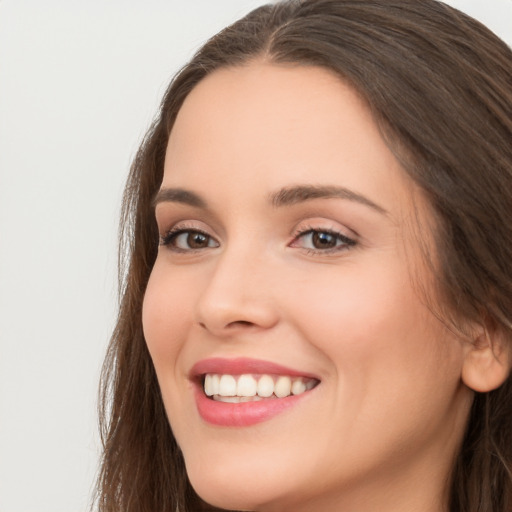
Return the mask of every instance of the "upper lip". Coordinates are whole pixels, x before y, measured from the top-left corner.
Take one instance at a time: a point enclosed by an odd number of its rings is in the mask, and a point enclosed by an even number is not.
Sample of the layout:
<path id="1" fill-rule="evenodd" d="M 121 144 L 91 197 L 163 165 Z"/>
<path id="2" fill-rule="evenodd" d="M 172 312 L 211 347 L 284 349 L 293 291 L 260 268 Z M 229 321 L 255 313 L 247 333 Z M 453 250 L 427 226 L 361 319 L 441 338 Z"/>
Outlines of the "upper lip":
<path id="1" fill-rule="evenodd" d="M 190 369 L 190 377 L 195 378 L 207 374 L 228 374 L 232 375 L 253 374 L 273 374 L 294 377 L 305 377 L 320 380 L 317 376 L 307 372 L 286 367 L 282 365 L 268 361 L 249 358 L 226 358 L 214 357 L 199 361 Z"/>

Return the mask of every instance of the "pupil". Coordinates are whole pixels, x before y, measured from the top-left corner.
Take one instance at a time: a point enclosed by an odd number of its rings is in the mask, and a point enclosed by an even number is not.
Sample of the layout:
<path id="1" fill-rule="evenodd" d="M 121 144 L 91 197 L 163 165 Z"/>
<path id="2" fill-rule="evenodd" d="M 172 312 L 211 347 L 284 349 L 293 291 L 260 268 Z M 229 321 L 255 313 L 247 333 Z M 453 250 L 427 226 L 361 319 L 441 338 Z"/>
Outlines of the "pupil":
<path id="1" fill-rule="evenodd" d="M 207 236 L 204 235 L 200 233 L 192 233 L 188 235 L 187 244 L 188 242 L 189 247 L 194 248 L 202 248 L 206 246 L 207 246 L 208 241 Z"/>
<path id="2" fill-rule="evenodd" d="M 336 244 L 336 237 L 329 233 L 313 233 L 313 245 L 317 248 L 333 248 Z"/>

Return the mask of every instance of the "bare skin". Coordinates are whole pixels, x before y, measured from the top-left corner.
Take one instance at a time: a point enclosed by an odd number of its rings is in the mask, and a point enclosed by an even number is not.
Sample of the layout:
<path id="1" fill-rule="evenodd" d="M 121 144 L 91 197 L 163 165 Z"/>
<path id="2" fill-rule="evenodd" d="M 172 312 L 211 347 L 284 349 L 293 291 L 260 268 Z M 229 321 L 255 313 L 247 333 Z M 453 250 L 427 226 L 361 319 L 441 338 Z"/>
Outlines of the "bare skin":
<path id="1" fill-rule="evenodd" d="M 192 485 L 206 501 L 222 508 L 260 511 L 427 512 L 447 510 L 446 485 L 473 398 L 462 376 L 475 374 L 467 359 L 472 347 L 449 332 L 429 310 L 410 275 L 428 287 L 429 276 L 422 266 L 417 237 L 412 228 L 411 182 L 387 147 L 363 100 L 337 77 L 320 68 L 286 67 L 255 61 L 245 66 L 216 71 L 194 88 L 181 109 L 169 140 L 162 190 L 156 213 L 162 241 L 144 301 L 144 330 L 174 434 L 183 451 Z M 189 372 L 197 362 L 214 357 L 229 359 L 242 357 L 278 363 L 318 378 L 319 383 L 295 405 L 265 421 L 245 427 L 214 426 L 199 415 Z M 428 225 L 428 208 L 418 205 Z"/>

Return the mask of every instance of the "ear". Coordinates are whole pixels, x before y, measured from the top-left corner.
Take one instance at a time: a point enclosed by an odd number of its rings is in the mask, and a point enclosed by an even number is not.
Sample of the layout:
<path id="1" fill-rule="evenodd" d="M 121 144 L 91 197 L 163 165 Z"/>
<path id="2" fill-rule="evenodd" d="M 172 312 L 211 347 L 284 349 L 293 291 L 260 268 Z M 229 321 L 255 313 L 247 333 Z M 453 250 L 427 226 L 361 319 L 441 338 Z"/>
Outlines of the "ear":
<path id="1" fill-rule="evenodd" d="M 509 375 L 511 369 L 512 359 L 512 350 L 510 344 L 501 328 L 495 328 L 489 329 L 487 326 L 481 327 L 473 338 L 473 343 L 466 342 L 465 353 L 462 370 L 462 380 L 468 387 L 477 392 L 488 392 L 501 386 Z"/>

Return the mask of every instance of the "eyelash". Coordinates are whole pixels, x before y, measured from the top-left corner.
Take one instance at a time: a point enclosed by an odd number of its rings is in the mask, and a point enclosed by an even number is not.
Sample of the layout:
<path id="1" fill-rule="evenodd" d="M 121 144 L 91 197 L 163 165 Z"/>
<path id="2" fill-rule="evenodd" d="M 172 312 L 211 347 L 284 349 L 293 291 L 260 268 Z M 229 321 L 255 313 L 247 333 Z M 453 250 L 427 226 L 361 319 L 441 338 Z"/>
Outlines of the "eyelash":
<path id="1" fill-rule="evenodd" d="M 209 246 L 202 248 L 192 248 L 184 249 L 173 245 L 176 241 L 180 235 L 187 234 L 189 236 L 194 234 L 203 236 L 208 239 L 208 243 L 214 239 L 210 234 L 196 227 L 181 226 L 172 228 L 162 236 L 160 238 L 159 245 L 164 246 L 168 246 L 173 251 L 183 253 L 193 252 L 207 248 L 211 247 Z M 216 242 L 216 243 L 218 247 L 218 243 Z"/>
<path id="2" fill-rule="evenodd" d="M 357 245 L 357 241 L 351 238 L 350 238 L 336 230 L 309 227 L 304 230 L 300 230 L 294 234 L 294 238 L 290 245 L 292 247 L 296 247 L 295 242 L 301 239 L 304 239 L 308 236 L 317 234 L 318 235 L 327 235 L 333 238 L 336 243 L 335 247 L 323 248 L 325 249 L 315 248 L 303 248 L 307 254 L 329 254 L 341 252 Z"/>
<path id="3" fill-rule="evenodd" d="M 173 228 L 159 238 L 159 245 L 169 247 L 172 251 L 180 253 L 189 253 L 203 250 L 209 248 L 214 248 L 219 246 L 218 242 L 207 232 L 195 227 L 180 226 Z M 297 242 L 304 239 L 309 236 L 320 235 L 326 235 L 333 238 L 336 244 L 334 247 L 324 248 L 301 248 L 308 254 L 318 255 L 319 254 L 331 254 L 347 250 L 357 245 L 357 241 L 335 230 L 309 227 L 301 230 L 294 233 L 292 242 L 288 245 L 291 247 L 298 247 Z M 194 248 L 181 248 L 174 245 L 180 235 L 188 234 L 187 238 L 193 235 L 203 235 L 207 240 L 208 245 L 204 247 Z M 209 245 L 213 241 L 215 245 Z"/>

